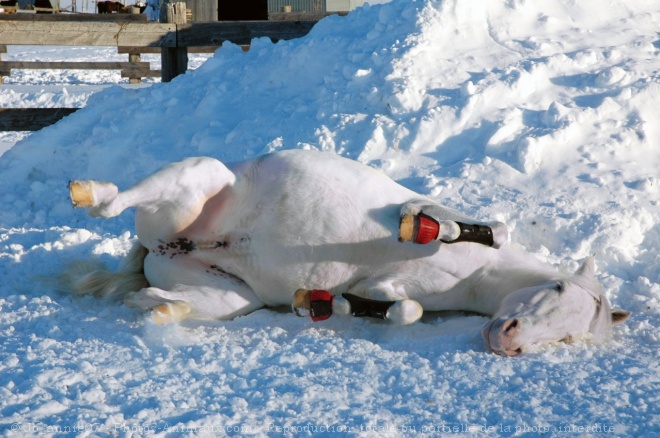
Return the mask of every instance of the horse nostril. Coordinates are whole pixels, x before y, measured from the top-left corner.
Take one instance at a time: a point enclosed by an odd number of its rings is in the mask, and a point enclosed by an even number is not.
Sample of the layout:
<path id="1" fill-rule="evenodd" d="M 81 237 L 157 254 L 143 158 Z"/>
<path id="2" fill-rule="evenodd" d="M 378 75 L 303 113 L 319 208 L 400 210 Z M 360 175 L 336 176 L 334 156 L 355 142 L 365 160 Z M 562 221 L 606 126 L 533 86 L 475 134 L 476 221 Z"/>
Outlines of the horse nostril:
<path id="1" fill-rule="evenodd" d="M 515 332 L 518 328 L 519 322 L 517 319 L 513 318 L 506 321 L 505 322 L 502 327 L 503 328 L 503 332 L 508 334 L 511 331 Z"/>
<path id="2" fill-rule="evenodd" d="M 506 355 L 510 357 L 515 356 L 521 355 L 523 351 L 522 348 L 518 348 L 516 349 L 506 350 Z"/>

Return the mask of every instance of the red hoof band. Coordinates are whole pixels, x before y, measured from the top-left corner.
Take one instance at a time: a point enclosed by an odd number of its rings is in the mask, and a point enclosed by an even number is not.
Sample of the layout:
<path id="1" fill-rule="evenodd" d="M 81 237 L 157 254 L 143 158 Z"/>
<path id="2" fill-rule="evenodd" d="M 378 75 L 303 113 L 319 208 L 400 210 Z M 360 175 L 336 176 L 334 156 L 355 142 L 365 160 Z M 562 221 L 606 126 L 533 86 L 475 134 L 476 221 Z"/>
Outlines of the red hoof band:
<path id="1" fill-rule="evenodd" d="M 310 298 L 310 311 L 311 317 L 314 322 L 326 320 L 332 315 L 333 296 L 330 292 L 323 290 L 312 290 Z"/>
<path id="2" fill-rule="evenodd" d="M 420 214 L 418 217 L 419 221 L 419 227 L 417 235 L 415 239 L 415 243 L 420 244 L 427 244 L 432 241 L 436 240 L 439 234 L 439 224 L 434 220 L 430 218 Z"/>

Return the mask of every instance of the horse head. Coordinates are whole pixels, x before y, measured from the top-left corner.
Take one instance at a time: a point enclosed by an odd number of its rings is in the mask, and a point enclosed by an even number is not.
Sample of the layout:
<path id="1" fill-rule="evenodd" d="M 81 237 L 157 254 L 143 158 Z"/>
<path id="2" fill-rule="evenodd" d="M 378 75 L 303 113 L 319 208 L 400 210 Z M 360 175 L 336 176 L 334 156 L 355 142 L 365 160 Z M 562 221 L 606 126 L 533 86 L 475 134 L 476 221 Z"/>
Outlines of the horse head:
<path id="1" fill-rule="evenodd" d="M 561 341 L 568 341 L 581 338 L 590 333 L 601 336 L 607 333 L 612 325 L 623 322 L 630 316 L 630 312 L 618 309 L 612 309 L 594 276 L 594 259 L 590 256 L 574 275 L 545 281 L 539 285 L 518 290 L 506 296 L 493 318 L 484 326 L 482 333 L 489 350 L 498 354 L 513 356 L 520 354 L 532 345 Z"/>

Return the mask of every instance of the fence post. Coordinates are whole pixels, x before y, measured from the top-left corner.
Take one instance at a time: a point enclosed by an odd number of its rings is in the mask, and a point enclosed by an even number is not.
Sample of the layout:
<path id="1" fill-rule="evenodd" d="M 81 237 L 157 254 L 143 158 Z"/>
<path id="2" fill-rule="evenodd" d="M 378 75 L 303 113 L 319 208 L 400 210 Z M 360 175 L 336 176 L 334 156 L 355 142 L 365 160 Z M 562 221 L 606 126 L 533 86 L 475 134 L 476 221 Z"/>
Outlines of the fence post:
<path id="1" fill-rule="evenodd" d="M 170 82 L 172 79 L 180 74 L 184 74 L 187 69 L 188 58 L 187 53 L 187 48 L 183 47 L 178 47 L 170 48 L 161 48 L 161 78 L 162 82 Z M 167 2 L 161 6 L 160 15 L 160 23 L 186 24 L 186 4 L 182 2 L 172 3 Z"/>
<path id="2" fill-rule="evenodd" d="M 7 52 L 7 48 L 6 45 L 0 45 L 0 62 L 2 59 L 2 54 Z M 0 84 L 4 83 L 3 82 L 3 76 L 4 72 L 2 71 L 0 71 Z"/>
<path id="3" fill-rule="evenodd" d="M 139 53 L 129 53 L 129 62 L 132 63 L 137 64 L 141 62 L 141 54 Z M 139 84 L 142 82 L 140 77 L 130 77 L 129 80 L 129 84 Z"/>

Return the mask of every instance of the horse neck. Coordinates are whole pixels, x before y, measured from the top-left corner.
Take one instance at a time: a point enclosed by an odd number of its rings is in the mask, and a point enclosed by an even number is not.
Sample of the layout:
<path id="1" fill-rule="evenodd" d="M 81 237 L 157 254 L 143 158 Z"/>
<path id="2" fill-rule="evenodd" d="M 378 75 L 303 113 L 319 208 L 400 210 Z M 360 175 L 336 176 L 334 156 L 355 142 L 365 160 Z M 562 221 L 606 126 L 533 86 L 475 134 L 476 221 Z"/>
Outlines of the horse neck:
<path id="1" fill-rule="evenodd" d="M 475 278 L 471 285 L 472 310 L 483 314 L 492 315 L 498 311 L 503 300 L 510 294 L 521 289 L 538 285 L 563 278 L 562 274 L 550 266 L 538 260 L 531 255 L 517 250 L 505 247 L 498 250 L 499 256 L 493 265 L 485 267 L 475 274 Z"/>

